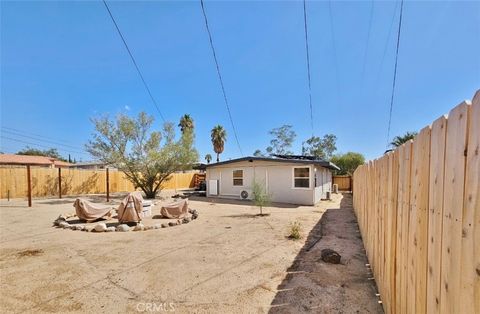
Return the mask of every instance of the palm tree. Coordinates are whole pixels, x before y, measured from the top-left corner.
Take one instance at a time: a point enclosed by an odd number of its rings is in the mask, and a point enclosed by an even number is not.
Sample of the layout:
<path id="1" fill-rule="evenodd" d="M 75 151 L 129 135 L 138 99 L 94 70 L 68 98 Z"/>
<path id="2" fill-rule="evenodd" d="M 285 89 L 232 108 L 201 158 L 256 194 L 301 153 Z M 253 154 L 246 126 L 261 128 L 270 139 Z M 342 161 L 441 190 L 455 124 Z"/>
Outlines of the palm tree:
<path id="1" fill-rule="evenodd" d="M 417 132 L 407 132 L 402 136 L 395 136 L 390 144 L 390 145 L 394 147 L 398 147 L 407 142 L 410 140 L 414 139 L 414 138 L 417 134 Z"/>
<path id="2" fill-rule="evenodd" d="M 192 130 L 194 127 L 194 122 L 190 115 L 188 114 L 186 114 L 181 117 L 180 122 L 178 126 L 180 127 L 182 133 L 183 133 L 187 130 Z"/>
<path id="3" fill-rule="evenodd" d="M 208 165 L 212 159 L 212 156 L 210 154 L 206 154 L 205 156 L 205 160 L 207 161 Z"/>
<path id="4" fill-rule="evenodd" d="M 225 129 L 220 125 L 216 125 L 211 131 L 211 140 L 213 145 L 214 151 L 217 155 L 217 162 L 219 162 L 219 154 L 221 154 L 224 150 L 224 144 L 226 140 L 227 135 Z"/>

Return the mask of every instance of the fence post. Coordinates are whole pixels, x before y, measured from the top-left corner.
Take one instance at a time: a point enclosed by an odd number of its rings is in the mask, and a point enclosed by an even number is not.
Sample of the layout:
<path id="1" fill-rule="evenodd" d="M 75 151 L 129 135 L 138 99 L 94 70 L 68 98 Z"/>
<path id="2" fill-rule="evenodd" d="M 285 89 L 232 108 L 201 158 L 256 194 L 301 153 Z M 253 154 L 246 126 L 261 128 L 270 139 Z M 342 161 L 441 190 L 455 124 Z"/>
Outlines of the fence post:
<path id="1" fill-rule="evenodd" d="M 31 172 L 30 165 L 27 165 L 27 189 L 28 203 L 28 207 L 32 207 L 32 196 L 31 179 Z"/>
<path id="2" fill-rule="evenodd" d="M 109 191 L 109 169 L 110 168 L 106 167 L 106 194 L 107 202 L 111 201 L 110 200 Z"/>
<path id="3" fill-rule="evenodd" d="M 62 196 L 62 180 L 61 173 L 61 169 L 59 166 L 58 171 L 58 176 L 59 192 L 59 197 L 61 200 Z"/>

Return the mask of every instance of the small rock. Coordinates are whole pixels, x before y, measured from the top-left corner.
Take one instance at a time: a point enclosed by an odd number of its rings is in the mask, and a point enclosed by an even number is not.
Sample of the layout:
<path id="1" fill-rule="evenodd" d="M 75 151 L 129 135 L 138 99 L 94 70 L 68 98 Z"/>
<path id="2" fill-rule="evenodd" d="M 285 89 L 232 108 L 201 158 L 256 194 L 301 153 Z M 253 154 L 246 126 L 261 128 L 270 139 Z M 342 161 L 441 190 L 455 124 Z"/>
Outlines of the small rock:
<path id="1" fill-rule="evenodd" d="M 94 227 L 90 226 L 89 227 L 85 227 L 85 231 L 88 232 L 93 232 L 94 231 Z"/>
<path id="2" fill-rule="evenodd" d="M 192 220 L 194 220 L 198 218 L 198 214 L 197 213 L 193 213 L 195 214 L 192 214 Z"/>
<path id="3" fill-rule="evenodd" d="M 126 232 L 130 231 L 130 227 L 128 225 L 124 224 L 121 224 L 117 226 L 116 230 L 120 232 Z"/>
<path id="4" fill-rule="evenodd" d="M 323 249 L 321 252 L 321 258 L 324 262 L 329 263 L 335 264 L 339 264 L 342 256 L 335 251 L 331 249 Z"/>
<path id="5" fill-rule="evenodd" d="M 166 223 L 162 223 L 164 224 L 161 224 L 162 229 L 163 228 L 166 228 L 170 225 Z"/>
<path id="6" fill-rule="evenodd" d="M 107 227 L 106 232 L 115 232 L 116 230 L 117 229 L 113 226 L 109 227 Z"/>
<path id="7" fill-rule="evenodd" d="M 75 227 L 75 231 L 76 230 L 82 231 L 85 227 L 81 225 L 76 225 Z"/>
<path id="8" fill-rule="evenodd" d="M 152 227 L 155 229 L 160 229 L 162 226 L 160 224 L 156 224 Z"/>
<path id="9" fill-rule="evenodd" d="M 64 228 L 65 229 L 70 228 L 70 224 L 65 221 L 61 221 L 58 225 L 60 228 Z"/>
<path id="10" fill-rule="evenodd" d="M 176 226 L 176 222 L 169 222 L 168 225 L 171 226 Z"/>
<path id="11" fill-rule="evenodd" d="M 94 226 L 95 233 L 96 232 L 105 232 L 107 229 L 107 227 L 105 223 L 99 223 Z"/>
<path id="12" fill-rule="evenodd" d="M 177 225 L 181 225 L 183 222 L 184 221 L 180 219 L 179 218 L 176 222 Z"/>
<path id="13" fill-rule="evenodd" d="M 144 229 L 144 225 L 140 223 L 138 224 L 134 227 L 133 231 L 143 231 Z"/>
<path id="14" fill-rule="evenodd" d="M 190 217 L 186 217 L 184 218 L 183 219 L 183 223 L 188 223 L 192 220 L 191 219 Z"/>
<path id="15" fill-rule="evenodd" d="M 154 226 L 145 226 L 144 230 L 146 231 L 149 230 L 154 229 Z"/>

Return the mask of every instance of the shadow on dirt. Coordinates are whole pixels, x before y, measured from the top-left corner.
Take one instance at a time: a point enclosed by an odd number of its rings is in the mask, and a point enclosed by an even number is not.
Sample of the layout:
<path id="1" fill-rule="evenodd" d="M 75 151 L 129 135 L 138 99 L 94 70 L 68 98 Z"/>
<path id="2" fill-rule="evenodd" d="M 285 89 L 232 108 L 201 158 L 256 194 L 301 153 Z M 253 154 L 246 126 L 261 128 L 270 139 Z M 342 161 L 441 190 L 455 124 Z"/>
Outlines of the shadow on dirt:
<path id="1" fill-rule="evenodd" d="M 375 295 L 376 289 L 374 281 L 368 280 L 371 275 L 365 265 L 368 261 L 365 252 L 352 206 L 351 194 L 344 194 L 339 208 L 329 208 L 324 214 L 308 235 L 305 244 L 287 271 L 287 275 L 277 288 L 277 292 L 271 304 L 269 313 L 292 313 L 309 312 L 332 313 L 383 313 L 383 309 L 378 303 Z M 328 248 L 335 250 L 342 256 L 340 264 L 333 264 L 325 263 L 321 258 L 321 251 Z"/>
<path id="2" fill-rule="evenodd" d="M 254 206 L 254 203 L 250 200 L 231 199 L 225 198 L 200 197 L 196 196 L 191 196 L 193 197 L 189 197 L 189 200 L 214 204 L 224 204 L 235 205 L 250 206 Z M 300 207 L 299 205 L 283 203 L 279 203 L 273 202 L 271 204 L 272 207 L 285 208 L 296 208 Z"/>

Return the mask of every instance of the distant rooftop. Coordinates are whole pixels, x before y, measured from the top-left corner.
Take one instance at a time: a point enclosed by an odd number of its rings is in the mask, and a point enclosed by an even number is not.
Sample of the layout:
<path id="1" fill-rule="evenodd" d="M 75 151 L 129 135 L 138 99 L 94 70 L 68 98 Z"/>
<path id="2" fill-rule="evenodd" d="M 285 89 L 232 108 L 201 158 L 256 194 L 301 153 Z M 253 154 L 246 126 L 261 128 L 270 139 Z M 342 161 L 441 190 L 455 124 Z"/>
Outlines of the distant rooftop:
<path id="1" fill-rule="evenodd" d="M 71 166 L 91 166 L 106 165 L 106 163 L 99 161 L 88 161 L 84 162 L 77 162 Z"/>
<path id="2" fill-rule="evenodd" d="M 51 157 L 41 156 L 27 155 L 5 154 L 0 154 L 0 165 L 34 165 L 43 166 L 64 167 L 68 167 L 72 165 L 72 164 Z"/>

